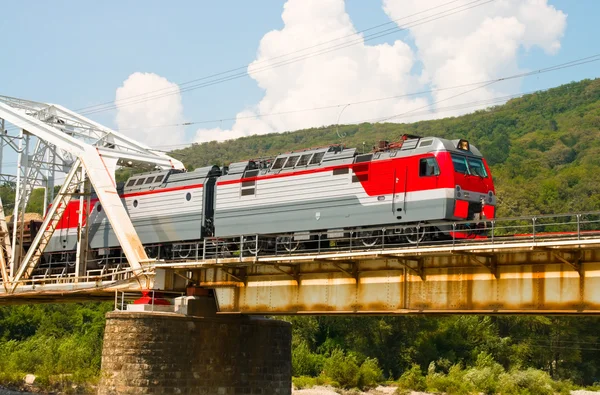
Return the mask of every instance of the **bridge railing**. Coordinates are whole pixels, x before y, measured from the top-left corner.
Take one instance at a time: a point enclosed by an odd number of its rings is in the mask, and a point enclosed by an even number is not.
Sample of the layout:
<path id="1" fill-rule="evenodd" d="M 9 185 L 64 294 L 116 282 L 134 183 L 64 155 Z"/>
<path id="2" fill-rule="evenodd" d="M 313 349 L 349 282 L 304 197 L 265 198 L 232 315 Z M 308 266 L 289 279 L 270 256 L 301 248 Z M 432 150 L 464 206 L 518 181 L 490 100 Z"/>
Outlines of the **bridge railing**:
<path id="1" fill-rule="evenodd" d="M 241 260 L 263 256 L 283 257 L 299 254 L 315 254 L 360 251 L 372 251 L 399 248 L 418 248 L 428 246 L 452 246 L 470 244 L 487 244 L 494 245 L 510 243 L 528 243 L 540 241 L 592 238 L 600 236 L 600 212 L 587 212 L 552 215 L 543 215 L 503 218 L 491 220 L 484 219 L 465 221 L 423 223 L 416 225 L 402 225 L 367 227 L 352 230 L 334 229 L 322 232 L 304 232 L 269 235 L 249 234 L 223 238 L 215 237 L 205 238 L 202 242 L 182 243 L 173 249 L 172 261 L 199 261 L 237 258 Z"/>

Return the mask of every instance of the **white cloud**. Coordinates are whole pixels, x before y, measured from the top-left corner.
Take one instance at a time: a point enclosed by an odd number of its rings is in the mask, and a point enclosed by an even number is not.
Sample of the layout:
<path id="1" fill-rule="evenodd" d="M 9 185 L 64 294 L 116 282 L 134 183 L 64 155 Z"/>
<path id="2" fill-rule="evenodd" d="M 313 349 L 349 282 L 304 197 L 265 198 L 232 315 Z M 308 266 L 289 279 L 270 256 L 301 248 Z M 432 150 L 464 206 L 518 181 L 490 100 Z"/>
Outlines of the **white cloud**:
<path id="1" fill-rule="evenodd" d="M 540 46 L 547 54 L 554 54 L 560 47 L 560 41 L 566 26 L 566 14 L 547 4 L 547 0 L 498 0 L 409 30 L 418 49 L 418 57 L 427 73 L 432 87 L 440 88 L 493 79 L 518 73 L 518 54 L 521 47 L 528 49 L 534 46 Z M 515 80 L 477 90 L 452 100 L 453 104 L 491 98 L 516 93 L 521 81 Z M 423 0 L 383 0 L 384 10 L 392 20 L 426 9 Z M 441 92 L 434 95 L 434 101 L 440 101 L 457 93 L 455 92 Z M 470 3 L 470 0 L 465 0 L 440 8 L 437 12 Z M 428 7 L 444 4 L 445 0 L 428 1 Z"/>
<path id="2" fill-rule="evenodd" d="M 195 137 L 196 141 L 222 140 L 257 134 L 285 131 L 336 123 L 341 107 L 317 111 L 297 112 L 281 115 L 256 117 L 260 114 L 278 113 L 400 95 L 428 88 L 443 88 L 511 75 L 519 71 L 518 52 L 536 46 L 551 54 L 557 53 L 566 25 L 566 15 L 547 4 L 547 0 L 499 0 L 409 29 L 417 51 L 399 39 L 390 44 L 369 45 L 362 41 L 363 34 L 357 33 L 345 9 L 343 0 L 287 0 L 282 15 L 284 27 L 267 33 L 261 40 L 256 60 L 248 68 L 249 74 L 264 91 L 264 97 L 254 106 L 239 112 L 231 129 L 198 129 Z M 410 97 L 349 106 L 342 115 L 339 123 L 350 123 L 409 112 L 427 106 L 431 99 Z M 472 88 L 455 91 L 445 91 L 433 94 L 433 102 L 442 101 L 425 110 L 431 113 L 399 118 L 393 121 L 404 122 L 435 117 L 435 108 L 512 94 L 519 90 L 520 81 L 515 80 L 479 89 L 451 100 L 445 99 Z M 383 0 L 383 10 L 394 20 L 446 3 L 448 0 Z M 282 67 L 272 67 L 285 60 L 308 54 L 344 42 L 349 43 L 359 39 L 359 44 L 302 60 Z M 435 14 L 473 1 L 464 0 L 430 12 Z M 306 50 L 301 50 L 336 37 L 347 37 L 342 40 Z M 451 114 L 445 111 L 441 117 L 472 110 L 463 109 Z M 399 21 L 406 24 L 425 15 Z M 421 67 L 418 74 L 413 71 L 418 63 Z"/>
<path id="3" fill-rule="evenodd" d="M 408 45 L 399 40 L 390 45 L 384 44 L 371 46 L 363 43 L 322 55 L 312 57 L 284 66 L 260 71 L 287 59 L 308 54 L 333 45 L 361 40 L 344 9 L 344 0 L 289 0 L 285 5 L 282 17 L 285 25 L 283 29 L 269 32 L 261 39 L 257 59 L 249 66 L 249 74 L 265 92 L 263 99 L 255 106 L 239 113 L 238 118 L 231 130 L 211 129 L 199 129 L 196 134 L 196 141 L 221 140 L 256 134 L 270 133 L 335 123 L 342 108 L 303 112 L 259 118 L 244 118 L 252 115 L 274 113 L 346 103 L 381 97 L 401 95 L 419 89 L 418 77 L 410 74 L 416 56 Z M 349 107 L 343 112 L 340 123 L 351 122 L 406 111 L 426 105 L 426 99 L 402 98 Z M 286 57 L 280 56 L 307 48 L 328 39 L 349 36 L 342 40 Z"/>
<path id="4" fill-rule="evenodd" d="M 183 123 L 183 107 L 178 85 L 156 74 L 136 72 L 130 75 L 117 90 L 115 100 L 117 108 L 116 122 L 119 129 L 126 135 L 151 146 L 175 145 L 184 142 L 184 130 L 182 126 L 157 128 L 156 125 L 171 125 Z M 159 98 L 151 100 L 144 100 L 145 97 L 152 97 L 158 95 L 164 95 Z M 164 93 L 173 93 L 168 95 Z"/>

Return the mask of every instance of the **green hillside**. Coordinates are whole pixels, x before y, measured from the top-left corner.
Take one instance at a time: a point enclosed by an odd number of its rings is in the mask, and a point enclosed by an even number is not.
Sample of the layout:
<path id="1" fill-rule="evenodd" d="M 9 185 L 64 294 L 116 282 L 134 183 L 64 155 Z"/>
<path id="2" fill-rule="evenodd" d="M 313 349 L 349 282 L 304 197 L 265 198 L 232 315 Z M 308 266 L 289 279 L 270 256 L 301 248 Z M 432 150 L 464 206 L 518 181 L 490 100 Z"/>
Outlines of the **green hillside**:
<path id="1" fill-rule="evenodd" d="M 396 140 L 404 133 L 449 138 L 466 138 L 480 149 L 491 165 L 499 199 L 499 217 L 543 213 L 559 213 L 600 209 L 600 79 L 572 83 L 512 100 L 503 105 L 457 117 L 406 124 L 387 123 L 379 124 L 344 125 L 339 127 L 340 134 L 345 136 L 341 142 L 350 147 L 369 150 L 379 139 Z M 208 142 L 170 153 L 192 168 L 213 164 L 222 164 L 245 159 L 276 155 L 282 152 L 340 142 L 336 134 L 336 125 L 307 129 L 298 131 L 247 137 L 225 142 Z"/>
<path id="2" fill-rule="evenodd" d="M 369 388 L 384 380 L 395 380 L 400 387 L 398 393 L 409 393 L 409 389 L 452 394 L 568 394 L 575 384 L 600 386 L 600 317 L 486 316 L 469 315 L 444 317 L 408 316 L 376 317 L 339 317 L 297 316 L 288 318 L 293 324 L 292 364 L 295 384 L 300 387 L 326 382 L 348 388 Z M 404 133 L 468 139 L 481 150 L 491 164 L 499 199 L 499 216 L 600 210 L 600 79 L 577 82 L 515 99 L 501 106 L 458 117 L 410 124 L 367 124 L 339 126 L 345 145 L 368 149 L 380 139 L 395 140 Z M 0 306 L 0 384 L 20 384 L 26 373 L 35 373 L 42 388 L 74 393 L 93 392 L 89 384 L 98 381 L 105 311 L 112 309 L 112 303 L 60 305 Z M 338 142 L 334 126 L 285 133 L 249 137 L 227 142 L 200 144 L 171 153 L 191 168 L 277 154 L 281 152 Z M 14 201 L 14 190 L 2 185 L 0 195 L 5 203 Z M 41 210 L 41 195 L 36 191 L 30 204 L 30 210 Z M 127 169 L 119 174 L 124 178 L 132 169 Z"/>

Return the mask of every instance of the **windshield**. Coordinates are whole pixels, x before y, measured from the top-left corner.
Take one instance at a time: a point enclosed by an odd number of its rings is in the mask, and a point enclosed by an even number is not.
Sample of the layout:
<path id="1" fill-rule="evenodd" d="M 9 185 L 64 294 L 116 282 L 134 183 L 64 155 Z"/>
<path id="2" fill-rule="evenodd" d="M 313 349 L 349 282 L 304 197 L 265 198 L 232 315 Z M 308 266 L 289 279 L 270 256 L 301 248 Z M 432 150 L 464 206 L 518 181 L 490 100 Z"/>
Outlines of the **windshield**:
<path id="1" fill-rule="evenodd" d="M 483 161 L 479 158 L 469 157 L 452 153 L 451 156 L 455 171 L 466 175 L 474 175 L 486 178 L 487 174 Z"/>

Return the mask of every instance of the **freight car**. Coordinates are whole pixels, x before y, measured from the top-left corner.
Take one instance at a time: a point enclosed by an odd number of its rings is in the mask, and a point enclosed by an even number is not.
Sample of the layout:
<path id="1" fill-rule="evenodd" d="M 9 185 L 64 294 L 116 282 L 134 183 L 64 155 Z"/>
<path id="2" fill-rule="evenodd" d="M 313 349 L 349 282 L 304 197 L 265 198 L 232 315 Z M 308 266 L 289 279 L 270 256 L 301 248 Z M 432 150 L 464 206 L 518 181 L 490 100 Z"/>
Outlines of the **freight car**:
<path id="1" fill-rule="evenodd" d="M 360 153 L 354 148 L 335 145 L 281 154 L 274 158 L 251 160 L 233 163 L 226 167 L 208 166 L 188 172 L 174 170 L 137 174 L 118 186 L 118 191 L 136 229 L 150 257 L 184 258 L 190 255 L 190 242 L 199 242 L 208 236 L 223 239 L 240 239 L 240 247 L 255 252 L 269 248 L 269 240 L 285 240 L 285 248 L 294 250 L 311 241 L 315 232 L 322 232 L 330 239 L 343 238 L 350 232 L 366 247 L 374 245 L 381 235 L 369 229 L 375 226 L 392 226 L 396 229 L 389 237 L 404 238 L 407 242 L 416 243 L 432 235 L 446 236 L 451 230 L 451 226 L 439 226 L 440 221 L 494 219 L 496 198 L 490 170 L 478 149 L 465 140 L 450 140 L 434 137 L 405 136 L 397 143 L 382 142 L 370 153 Z M 121 255 L 117 240 L 98 200 L 92 197 L 87 217 L 90 249 L 97 258 Z M 46 250 L 46 259 L 57 253 L 73 257 L 76 246 L 79 200 L 70 202 Z M 257 235 L 242 241 L 238 235 Z M 428 224 L 436 223 L 436 229 L 428 228 Z"/>

